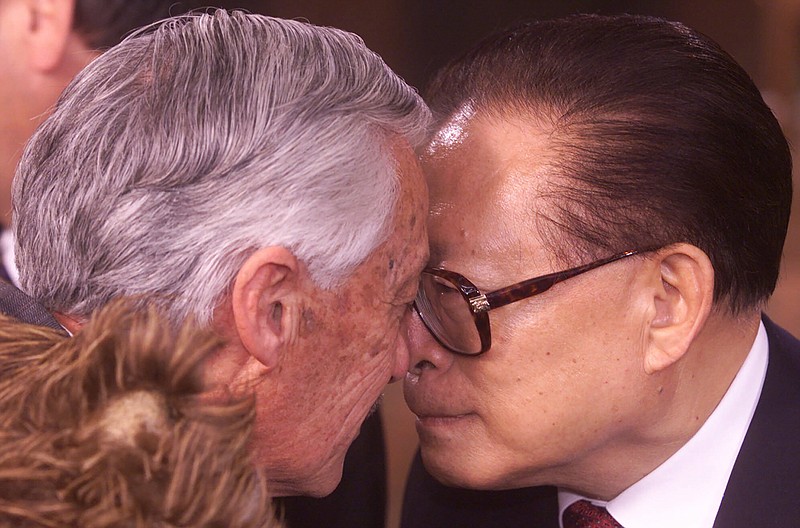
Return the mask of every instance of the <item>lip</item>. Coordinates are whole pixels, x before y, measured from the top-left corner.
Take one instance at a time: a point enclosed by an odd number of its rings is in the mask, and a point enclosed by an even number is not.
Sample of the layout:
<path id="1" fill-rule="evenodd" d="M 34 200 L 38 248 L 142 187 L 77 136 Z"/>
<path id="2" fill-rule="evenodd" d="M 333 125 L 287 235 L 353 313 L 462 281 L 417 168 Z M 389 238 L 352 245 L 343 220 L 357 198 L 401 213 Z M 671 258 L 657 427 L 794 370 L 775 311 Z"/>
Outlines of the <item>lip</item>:
<path id="1" fill-rule="evenodd" d="M 475 416 L 471 413 L 465 413 L 463 414 L 425 414 L 417 415 L 416 424 L 418 431 L 425 430 L 434 430 L 452 427 L 456 427 Z"/>
<path id="2" fill-rule="evenodd" d="M 442 389 L 434 391 L 428 391 L 418 383 L 420 379 L 413 377 L 410 372 L 406 379 L 404 385 L 404 395 L 406 403 L 409 408 L 416 417 L 415 424 L 418 434 L 439 432 L 444 433 L 447 428 L 456 428 L 478 417 L 474 409 L 465 401 L 447 401 L 452 399 L 452 395 L 448 395 L 448 390 Z"/>

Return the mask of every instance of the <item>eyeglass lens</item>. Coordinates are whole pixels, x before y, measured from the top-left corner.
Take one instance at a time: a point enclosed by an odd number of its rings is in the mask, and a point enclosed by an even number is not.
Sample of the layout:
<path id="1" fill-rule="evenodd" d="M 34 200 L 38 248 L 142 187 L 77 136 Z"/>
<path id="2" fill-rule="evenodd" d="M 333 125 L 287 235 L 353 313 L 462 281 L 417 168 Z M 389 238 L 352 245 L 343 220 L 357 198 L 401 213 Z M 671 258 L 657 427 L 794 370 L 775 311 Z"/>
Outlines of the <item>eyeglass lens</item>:
<path id="1" fill-rule="evenodd" d="M 456 285 L 445 278 L 433 274 L 423 273 L 420 282 L 420 287 L 415 302 L 421 317 L 428 328 L 441 343 L 452 350 L 468 354 L 477 354 L 481 349 L 481 339 L 468 302 Z"/>

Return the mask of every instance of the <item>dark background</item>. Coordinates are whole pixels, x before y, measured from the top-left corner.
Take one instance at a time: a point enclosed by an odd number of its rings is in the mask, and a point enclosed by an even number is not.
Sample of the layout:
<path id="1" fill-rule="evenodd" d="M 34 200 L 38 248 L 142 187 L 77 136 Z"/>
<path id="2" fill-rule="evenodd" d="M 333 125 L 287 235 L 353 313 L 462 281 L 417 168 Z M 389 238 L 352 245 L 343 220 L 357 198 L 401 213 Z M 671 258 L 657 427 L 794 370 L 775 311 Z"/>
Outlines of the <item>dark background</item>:
<path id="1" fill-rule="evenodd" d="M 756 77 L 765 77 L 759 62 L 766 10 L 759 4 L 792 4 L 791 0 L 694 0 L 627 0 L 480 0 L 471 2 L 452 0 L 342 0 L 337 2 L 320 0 L 244 0 L 233 3 L 249 10 L 280 17 L 304 19 L 316 24 L 329 25 L 355 32 L 363 37 L 367 45 L 382 55 L 388 64 L 412 85 L 423 88 L 432 73 L 447 60 L 463 51 L 480 38 L 495 30 L 525 19 L 555 17 L 577 12 L 609 14 L 620 13 L 651 14 L 685 22 L 715 39 Z"/>

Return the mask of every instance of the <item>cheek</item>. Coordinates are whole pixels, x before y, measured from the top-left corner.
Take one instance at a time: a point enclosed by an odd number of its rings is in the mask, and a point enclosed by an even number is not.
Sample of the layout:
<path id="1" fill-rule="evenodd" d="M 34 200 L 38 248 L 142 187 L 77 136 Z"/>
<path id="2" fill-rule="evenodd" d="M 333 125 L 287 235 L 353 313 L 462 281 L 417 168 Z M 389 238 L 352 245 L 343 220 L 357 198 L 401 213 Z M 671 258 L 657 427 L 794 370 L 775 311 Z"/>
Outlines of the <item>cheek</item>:
<path id="1" fill-rule="evenodd" d="M 497 361 L 483 367 L 480 372 L 464 371 L 473 390 L 474 407 L 486 429 L 486 434 L 495 441 L 511 445 L 518 442 L 525 443 L 524 439 L 526 435 L 539 429 L 552 408 L 553 388 L 547 377 L 536 376 L 538 369 L 526 364 Z"/>
<path id="2" fill-rule="evenodd" d="M 341 373 L 341 386 L 355 387 L 354 391 L 361 394 L 365 391 L 380 392 L 391 377 L 398 346 L 400 323 L 400 318 L 403 311 L 387 305 L 374 302 L 368 305 L 362 304 L 359 310 L 353 313 L 340 323 L 338 335 L 333 338 L 338 348 L 329 350 L 332 361 L 335 356 L 338 363 L 336 367 Z M 327 368 L 332 368 L 329 360 Z"/>
<path id="3" fill-rule="evenodd" d="M 357 329 L 358 335 L 356 339 L 363 350 L 366 358 L 378 361 L 389 361 L 393 358 L 397 348 L 402 317 L 407 309 L 404 305 L 398 306 L 374 301 L 368 310 L 364 310 L 359 315 Z"/>
<path id="4" fill-rule="evenodd" d="M 501 349 L 499 355 L 510 359 L 484 371 L 479 382 L 482 418 L 487 443 L 509 473 L 521 468 L 553 467 L 566 462 L 572 457 L 587 452 L 606 441 L 622 434 L 643 411 L 640 398 L 630 396 L 643 393 L 634 349 L 628 348 L 624 339 L 604 340 L 599 336 L 588 333 L 581 336 L 562 335 L 539 339 L 537 347 L 530 340 L 525 348 L 518 348 L 515 353 Z"/>
<path id="5" fill-rule="evenodd" d="M 575 408 L 582 408 L 592 402 L 591 388 L 593 375 L 593 363 L 585 361 L 579 352 L 583 347 L 576 343 L 570 344 L 568 335 L 544 335 L 540 332 L 522 333 L 517 330 L 510 339 L 503 332 L 488 353 L 478 361 L 462 364 L 464 375 L 473 391 L 474 404 L 486 427 L 488 436 L 512 450 L 525 450 L 546 441 L 557 431 L 563 434 L 564 425 Z"/>

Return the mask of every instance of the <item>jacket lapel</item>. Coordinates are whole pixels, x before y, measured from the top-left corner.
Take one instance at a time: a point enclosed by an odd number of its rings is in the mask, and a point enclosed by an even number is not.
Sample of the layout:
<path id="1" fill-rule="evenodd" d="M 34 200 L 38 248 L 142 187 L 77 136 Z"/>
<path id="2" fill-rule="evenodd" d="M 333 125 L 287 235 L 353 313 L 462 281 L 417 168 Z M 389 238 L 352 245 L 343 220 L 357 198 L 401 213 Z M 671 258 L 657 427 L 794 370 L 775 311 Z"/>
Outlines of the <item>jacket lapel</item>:
<path id="1" fill-rule="evenodd" d="M 714 524 L 714 528 L 750 528 L 760 526 L 795 528 L 800 526 L 800 341 L 764 317 L 769 343 L 769 361 L 763 390 L 733 470 Z"/>
<path id="2" fill-rule="evenodd" d="M 13 317 L 23 322 L 42 326 L 46 326 L 63 331 L 63 328 L 47 310 L 33 299 L 12 285 L 4 282 L 0 281 L 0 313 Z"/>

